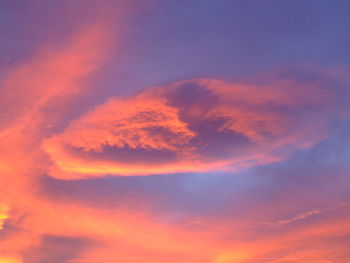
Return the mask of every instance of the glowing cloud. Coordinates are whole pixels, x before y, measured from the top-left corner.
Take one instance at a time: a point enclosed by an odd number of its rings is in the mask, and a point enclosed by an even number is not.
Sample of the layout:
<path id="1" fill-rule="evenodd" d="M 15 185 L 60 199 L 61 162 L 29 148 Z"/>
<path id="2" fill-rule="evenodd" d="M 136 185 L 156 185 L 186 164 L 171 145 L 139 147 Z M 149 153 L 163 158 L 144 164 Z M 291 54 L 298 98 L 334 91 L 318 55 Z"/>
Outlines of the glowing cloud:
<path id="1" fill-rule="evenodd" d="M 327 136 L 325 121 L 325 110 L 332 100 L 332 94 L 318 87 L 316 95 L 316 87 L 294 81 L 278 81 L 265 86 L 256 86 L 231 83 L 210 79 L 194 79 L 175 83 L 170 86 L 151 88 L 132 97 L 124 98 L 113 98 L 70 124 L 64 132 L 46 141 L 43 147 L 50 155 L 57 167 L 53 169 L 52 176 L 67 178 L 104 175 L 108 174 L 129 175 L 145 175 L 159 173 L 199 171 L 209 171 L 213 169 L 237 169 L 279 160 L 295 150 L 309 147 Z M 313 125 L 308 125 L 311 120 Z"/>
<path id="2" fill-rule="evenodd" d="M 19 256 L 30 248 L 40 244 L 40 234 L 35 230 L 22 231 L 21 219 L 24 214 L 33 214 L 33 207 L 43 201 L 35 194 L 38 177 L 45 167 L 45 158 L 39 148 L 42 139 L 50 133 L 62 120 L 62 114 L 69 108 L 63 106 L 83 91 L 85 92 L 89 85 L 82 85 L 86 77 L 96 70 L 107 52 L 106 35 L 99 25 L 96 25 L 76 33 L 67 43 L 63 43 L 55 48 L 39 47 L 38 55 L 20 64 L 16 67 L 8 70 L 0 84 L 2 95 L 0 99 L 1 114 L 0 139 L 0 188 L 1 192 L 0 201 L 0 229 L 1 233 L 0 244 L 0 262 L 22 262 Z"/>

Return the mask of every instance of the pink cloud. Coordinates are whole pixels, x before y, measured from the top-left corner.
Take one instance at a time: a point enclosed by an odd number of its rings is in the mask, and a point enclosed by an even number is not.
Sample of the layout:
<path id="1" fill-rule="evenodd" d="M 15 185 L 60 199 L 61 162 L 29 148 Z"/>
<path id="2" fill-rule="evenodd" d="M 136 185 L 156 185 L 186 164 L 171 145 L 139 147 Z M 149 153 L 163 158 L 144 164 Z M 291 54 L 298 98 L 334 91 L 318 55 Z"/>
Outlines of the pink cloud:
<path id="1" fill-rule="evenodd" d="M 207 171 L 216 170 L 235 170 L 256 165 L 269 163 L 283 159 L 296 150 L 310 147 L 327 136 L 327 108 L 335 101 L 331 91 L 319 87 L 314 83 L 304 83 L 293 80 L 277 80 L 267 85 L 255 86 L 228 82 L 212 79 L 194 79 L 179 82 L 163 87 L 150 88 L 134 96 L 122 98 L 111 98 L 104 104 L 97 107 L 71 123 L 64 132 L 45 141 L 43 148 L 51 157 L 55 164 L 52 171 L 53 176 L 64 178 L 77 178 L 91 176 L 103 176 L 107 174 L 128 175 L 144 175 L 158 173 Z"/>

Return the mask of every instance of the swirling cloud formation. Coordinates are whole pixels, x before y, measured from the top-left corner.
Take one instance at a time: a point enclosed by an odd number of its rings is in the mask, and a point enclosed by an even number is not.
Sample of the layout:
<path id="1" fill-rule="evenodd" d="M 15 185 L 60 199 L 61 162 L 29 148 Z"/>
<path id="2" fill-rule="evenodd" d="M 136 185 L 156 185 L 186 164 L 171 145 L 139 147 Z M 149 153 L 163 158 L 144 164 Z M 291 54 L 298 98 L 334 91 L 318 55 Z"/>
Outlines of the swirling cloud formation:
<path id="1" fill-rule="evenodd" d="M 216 170 L 234 170 L 281 160 L 295 150 L 308 148 L 327 136 L 327 119 L 329 107 L 332 103 L 332 94 L 326 89 L 318 86 L 314 83 L 305 83 L 292 80 L 276 80 L 264 85 L 249 85 L 234 83 L 213 79 L 190 79 L 166 86 L 149 88 L 134 96 L 121 98 L 113 98 L 71 123 L 64 132 L 45 141 L 43 148 L 49 153 L 55 164 L 51 175 L 62 178 L 77 178 L 110 174 L 123 175 L 146 175 L 158 173 L 193 172 Z"/>

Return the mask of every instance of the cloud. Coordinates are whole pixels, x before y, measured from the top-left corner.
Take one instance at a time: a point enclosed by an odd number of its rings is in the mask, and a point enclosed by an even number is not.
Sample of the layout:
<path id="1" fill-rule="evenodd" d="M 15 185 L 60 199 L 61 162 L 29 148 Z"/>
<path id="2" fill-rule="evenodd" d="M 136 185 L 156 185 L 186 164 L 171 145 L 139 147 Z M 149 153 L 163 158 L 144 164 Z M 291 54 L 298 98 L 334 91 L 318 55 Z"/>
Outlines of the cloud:
<path id="1" fill-rule="evenodd" d="M 265 85 L 249 85 L 227 82 L 214 79 L 192 79 L 171 84 L 167 86 L 150 88 L 134 96 L 122 98 L 111 98 L 104 104 L 95 108 L 70 124 L 63 133 L 56 135 L 45 141 L 43 148 L 49 154 L 56 165 L 51 172 L 53 176 L 66 179 L 93 176 L 103 176 L 107 174 L 128 175 L 145 175 L 159 173 L 211 171 L 212 170 L 237 170 L 243 168 L 272 162 L 283 159 L 295 150 L 308 148 L 327 136 L 328 109 L 334 102 L 334 94 L 328 89 L 318 87 L 316 83 L 310 83 L 287 79 L 272 81 Z"/>
<path id="2" fill-rule="evenodd" d="M 0 99 L 1 120 L 0 131 L 0 189 L 1 193 L 0 200 L 0 222 L 2 235 L 0 239 L 0 255 L 10 255 L 0 259 L 1 262 L 20 262 L 21 254 L 25 251 L 40 244 L 41 233 L 34 229 L 23 229 L 22 220 L 25 215 L 31 215 L 36 212 L 33 207 L 46 201 L 35 193 L 39 187 L 37 182 L 44 170 L 47 162 L 39 147 L 43 138 L 47 136 L 61 123 L 69 109 L 69 102 L 78 95 L 87 91 L 89 86 L 83 84 L 87 77 L 97 70 L 108 51 L 109 44 L 105 44 L 109 37 L 101 26 L 97 24 L 75 34 L 65 43 L 56 47 L 41 46 L 37 55 L 6 71 L 0 85 L 2 95 Z"/>
<path id="3" fill-rule="evenodd" d="M 275 222 L 270 222 L 262 223 L 263 225 L 267 225 L 273 227 L 279 227 L 292 223 L 296 221 L 303 220 L 313 216 L 316 215 L 344 207 L 349 205 L 345 203 L 340 203 L 331 208 L 315 209 L 298 214 L 295 216 L 291 218 L 283 220 L 279 220 Z"/>

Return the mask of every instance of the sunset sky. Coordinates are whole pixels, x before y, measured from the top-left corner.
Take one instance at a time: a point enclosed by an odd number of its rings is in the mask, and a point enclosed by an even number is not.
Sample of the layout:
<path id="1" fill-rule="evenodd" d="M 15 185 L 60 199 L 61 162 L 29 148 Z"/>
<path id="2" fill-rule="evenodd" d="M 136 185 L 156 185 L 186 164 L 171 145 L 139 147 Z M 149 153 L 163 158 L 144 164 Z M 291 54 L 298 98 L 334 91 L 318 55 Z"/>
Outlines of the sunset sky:
<path id="1" fill-rule="evenodd" d="M 350 263 L 350 2 L 345 0 L 7 0 L 0 0 L 0 263 Z"/>

